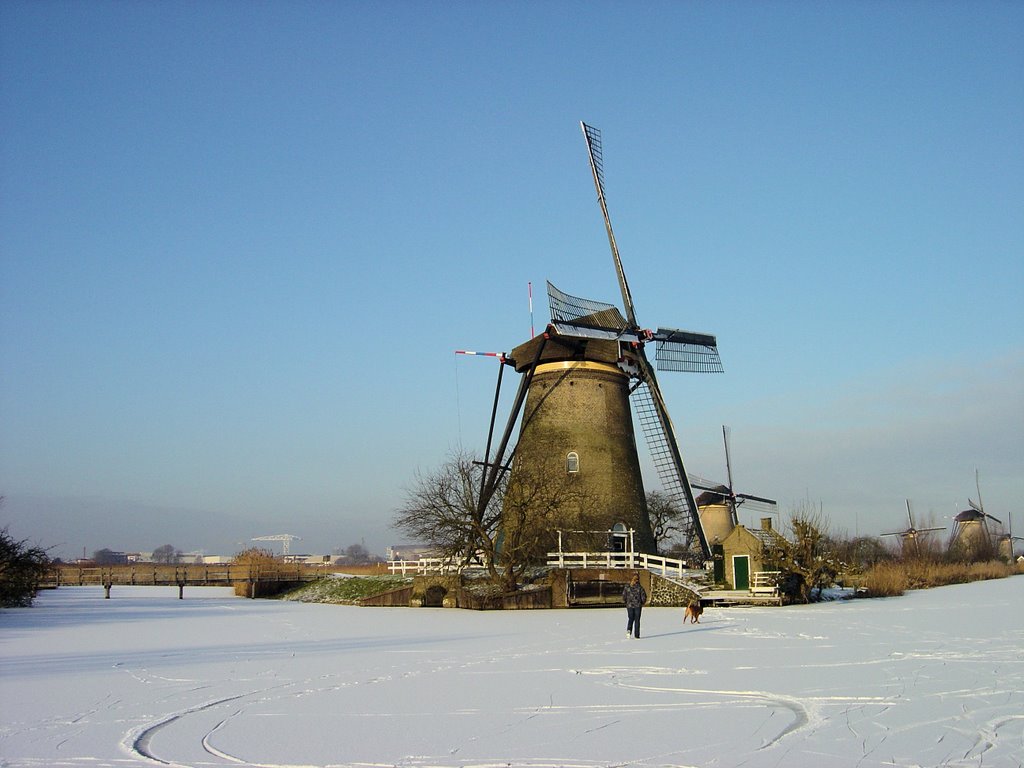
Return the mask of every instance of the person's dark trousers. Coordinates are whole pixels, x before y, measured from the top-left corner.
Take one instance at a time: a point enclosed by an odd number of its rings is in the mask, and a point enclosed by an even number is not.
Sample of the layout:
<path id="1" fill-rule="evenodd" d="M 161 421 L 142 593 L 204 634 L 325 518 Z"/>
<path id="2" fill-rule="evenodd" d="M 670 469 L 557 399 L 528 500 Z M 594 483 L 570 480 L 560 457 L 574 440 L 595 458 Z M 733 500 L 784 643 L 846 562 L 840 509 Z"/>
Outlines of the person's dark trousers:
<path id="1" fill-rule="evenodd" d="M 632 632 L 635 638 L 640 638 L 640 623 L 642 607 L 638 606 L 636 607 L 626 607 L 628 619 L 627 628 L 627 633 Z"/>

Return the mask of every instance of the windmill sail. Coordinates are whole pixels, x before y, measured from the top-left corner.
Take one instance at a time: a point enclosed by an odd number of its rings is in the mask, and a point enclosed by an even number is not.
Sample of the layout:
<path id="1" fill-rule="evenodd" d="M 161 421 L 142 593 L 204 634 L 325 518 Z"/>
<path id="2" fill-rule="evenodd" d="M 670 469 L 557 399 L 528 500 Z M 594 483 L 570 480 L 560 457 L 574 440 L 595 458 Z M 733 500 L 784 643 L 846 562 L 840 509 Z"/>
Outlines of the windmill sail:
<path id="1" fill-rule="evenodd" d="M 663 488 L 670 501 L 686 512 L 682 526 L 683 539 L 689 549 L 696 543 L 705 557 L 711 552 L 701 524 L 695 500 L 675 437 L 674 430 L 656 381 L 652 378 L 642 382 L 635 390 L 631 398 L 653 462 Z M 651 373 L 649 363 L 644 359 L 645 368 Z"/>
<path id="2" fill-rule="evenodd" d="M 655 331 L 641 331 L 630 327 L 618 308 L 610 304 L 567 294 L 548 281 L 547 286 L 552 325 L 560 335 L 616 340 L 638 344 L 654 341 L 656 350 L 655 358 L 657 369 L 680 372 L 717 373 L 724 372 L 718 351 L 716 336 L 678 329 L 659 328 Z"/>
<path id="3" fill-rule="evenodd" d="M 624 305 L 626 322 L 621 324 L 612 319 L 614 308 L 608 305 L 580 307 L 586 310 L 571 316 L 565 311 L 577 305 L 562 303 L 551 313 L 557 332 L 588 338 L 616 338 L 634 363 L 623 368 L 640 381 L 634 390 L 632 400 L 665 492 L 688 515 L 685 537 L 689 547 L 698 544 L 703 557 L 710 557 L 710 549 L 702 527 L 695 500 L 688 479 L 672 423 L 652 365 L 645 352 L 645 343 L 653 341 L 656 345 L 655 362 L 659 370 L 703 372 L 722 372 L 715 336 L 674 329 L 642 330 L 637 320 L 635 309 L 610 220 L 604 186 L 603 150 L 600 131 L 581 121 L 593 177 Z"/>
<path id="4" fill-rule="evenodd" d="M 659 328 L 653 335 L 656 345 L 656 362 L 658 370 L 706 373 L 719 373 L 724 371 L 718 352 L 715 336 L 674 329 Z"/>
<path id="5" fill-rule="evenodd" d="M 617 338 L 618 334 L 626 330 L 629 324 L 615 305 L 570 295 L 560 290 L 548 280 L 547 285 L 550 313 L 552 322 L 567 328 L 574 327 L 612 331 L 612 337 Z"/>
<path id="6" fill-rule="evenodd" d="M 570 295 L 560 290 L 549 281 L 547 285 L 550 311 L 552 322 L 548 329 L 558 336 L 621 342 L 628 345 L 636 364 L 631 373 L 640 380 L 630 397 L 664 491 L 671 501 L 684 512 L 683 537 L 688 548 L 696 544 L 706 556 L 709 550 L 700 522 L 699 514 L 671 422 L 653 369 L 644 352 L 644 343 L 653 340 L 666 347 L 664 354 L 672 363 L 668 370 L 711 372 L 722 370 L 714 336 L 671 329 L 660 329 L 655 333 L 632 329 L 615 305 Z"/>
<path id="7" fill-rule="evenodd" d="M 587 146 L 589 159 L 608 238 L 613 257 L 627 318 L 633 327 L 637 327 L 635 309 L 618 250 L 608 211 L 604 189 L 603 156 L 600 130 L 581 122 L 580 124 L 584 134 Z"/>

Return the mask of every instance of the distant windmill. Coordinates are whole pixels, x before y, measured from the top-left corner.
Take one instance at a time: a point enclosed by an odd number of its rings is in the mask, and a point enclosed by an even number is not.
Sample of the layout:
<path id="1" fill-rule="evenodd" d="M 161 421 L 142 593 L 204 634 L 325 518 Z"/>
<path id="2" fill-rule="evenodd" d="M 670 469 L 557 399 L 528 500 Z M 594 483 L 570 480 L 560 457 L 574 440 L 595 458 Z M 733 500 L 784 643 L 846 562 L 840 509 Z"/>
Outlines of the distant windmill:
<path id="1" fill-rule="evenodd" d="M 290 551 L 290 541 L 302 540 L 297 536 L 289 534 L 279 534 L 277 535 L 270 535 L 258 537 L 254 537 L 251 541 L 278 541 L 282 542 L 282 555 L 288 555 Z"/>
<path id="2" fill-rule="evenodd" d="M 920 554 L 920 534 L 943 530 L 945 527 L 917 528 L 913 519 L 911 503 L 910 499 L 906 499 L 906 503 L 909 526 L 906 530 L 902 531 L 882 533 L 881 536 L 899 536 L 905 554 L 909 554 L 908 548 L 912 548 L 914 554 Z"/>
<path id="3" fill-rule="evenodd" d="M 726 463 L 727 484 L 718 484 L 694 475 L 689 476 L 691 488 L 704 491 L 696 500 L 704 533 L 709 542 L 723 541 L 738 523 L 738 509 L 742 504 L 751 509 L 775 514 L 777 510 L 777 504 L 775 500 L 744 493 L 736 493 L 733 478 L 730 445 L 730 429 L 724 425 L 722 429 Z"/>
<path id="4" fill-rule="evenodd" d="M 960 512 L 954 517 L 954 525 L 949 544 L 949 550 L 970 558 L 987 557 L 991 556 L 995 540 L 988 521 L 993 521 L 1001 526 L 1002 521 L 985 512 L 980 487 L 979 474 L 976 468 L 976 486 L 978 493 L 978 502 L 968 499 L 968 509 Z"/>
<path id="5" fill-rule="evenodd" d="M 1008 514 L 1008 533 L 1004 536 L 1000 537 L 998 544 L 998 553 L 999 557 L 1011 563 L 1014 561 L 1014 542 L 1020 541 L 1024 541 L 1022 537 L 1013 536 L 1012 527 L 1012 514 Z"/>

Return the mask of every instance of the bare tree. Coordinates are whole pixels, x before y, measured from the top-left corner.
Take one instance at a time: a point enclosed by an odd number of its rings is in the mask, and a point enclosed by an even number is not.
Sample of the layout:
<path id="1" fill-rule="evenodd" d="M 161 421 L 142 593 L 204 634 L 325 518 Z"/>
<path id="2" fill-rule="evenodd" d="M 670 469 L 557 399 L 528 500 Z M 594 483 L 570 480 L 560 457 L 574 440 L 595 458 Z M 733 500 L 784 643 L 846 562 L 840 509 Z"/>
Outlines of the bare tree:
<path id="1" fill-rule="evenodd" d="M 93 561 L 98 565 L 111 565 L 124 563 L 125 559 L 123 553 L 116 552 L 108 548 L 104 548 L 99 550 L 94 551 L 92 557 Z"/>
<path id="2" fill-rule="evenodd" d="M 394 519 L 394 526 L 414 540 L 430 546 L 448 563 L 460 566 L 476 562 L 486 568 L 492 582 L 513 592 L 528 568 L 541 562 L 555 540 L 556 519 L 564 521 L 566 508 L 572 509 L 581 524 L 586 517 L 575 511 L 584 507 L 576 485 L 568 478 L 554 478 L 542 473 L 519 469 L 515 486 L 510 486 L 504 474 L 493 492 L 481 501 L 482 468 L 469 454 L 457 453 L 433 473 L 418 473 Z"/>
<path id="3" fill-rule="evenodd" d="M 29 545 L 26 540 L 15 540 L 4 527 L 0 532 L 0 607 L 26 607 L 31 605 L 35 597 L 39 584 L 49 567 L 50 560 L 45 550 L 38 546 Z"/>
<path id="4" fill-rule="evenodd" d="M 438 469 L 430 473 L 418 472 L 412 484 L 406 491 L 405 501 L 396 513 L 394 525 L 416 542 L 430 546 L 441 558 L 452 564 L 465 566 L 495 532 L 500 518 L 500 492 L 493 497 L 483 510 L 478 510 L 481 468 L 474 465 L 470 455 L 459 453 L 454 455 Z"/>
<path id="5" fill-rule="evenodd" d="M 767 557 L 782 574 L 781 588 L 801 603 L 811 602 L 816 588 L 819 599 L 823 589 L 832 584 L 841 567 L 835 544 L 829 536 L 822 514 L 811 505 L 804 503 L 791 512 L 789 524 L 791 536 L 787 539 L 777 537 L 766 553 Z"/>
<path id="6" fill-rule="evenodd" d="M 646 499 L 649 517 L 651 522 L 652 529 L 659 553 L 664 554 L 675 547 L 685 551 L 685 546 L 676 538 L 686 531 L 684 512 L 664 491 L 653 490 L 647 493 Z"/>
<path id="7" fill-rule="evenodd" d="M 598 524 L 590 510 L 595 508 L 575 475 L 553 475 L 539 462 L 535 465 L 520 464 L 516 469 L 515 482 L 503 488 L 499 556 L 507 591 L 514 590 L 530 566 L 546 563 L 547 553 L 555 548 L 558 529 L 569 524 L 579 531 L 586 531 L 585 537 L 597 535 L 604 539 L 607 533 L 594 531 L 607 526 Z"/>
<path id="8" fill-rule="evenodd" d="M 893 560 L 894 556 L 881 538 L 869 536 L 862 536 L 854 538 L 839 538 L 834 541 L 836 555 L 843 564 L 845 573 L 862 573 L 881 562 Z"/>
<path id="9" fill-rule="evenodd" d="M 162 563 L 169 564 L 178 562 L 182 553 L 173 546 L 169 544 L 165 544 L 155 549 L 152 554 L 152 558 L 155 563 Z"/>
<path id="10" fill-rule="evenodd" d="M 364 564 L 370 561 L 370 556 L 369 552 L 365 546 L 361 544 L 352 544 L 347 547 L 344 552 L 344 556 L 347 563 L 352 564 Z"/>

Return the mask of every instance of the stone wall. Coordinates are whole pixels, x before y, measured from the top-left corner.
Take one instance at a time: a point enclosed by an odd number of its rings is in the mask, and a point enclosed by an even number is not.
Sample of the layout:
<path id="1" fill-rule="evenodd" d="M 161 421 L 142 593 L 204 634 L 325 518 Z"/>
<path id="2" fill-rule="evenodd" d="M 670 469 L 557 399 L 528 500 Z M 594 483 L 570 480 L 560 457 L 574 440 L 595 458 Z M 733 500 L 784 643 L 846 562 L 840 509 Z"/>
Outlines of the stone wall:
<path id="1" fill-rule="evenodd" d="M 690 604 L 690 602 L 700 599 L 700 595 L 693 589 L 671 580 L 652 573 L 650 582 L 648 606 L 671 607 L 683 607 Z"/>
<path id="2" fill-rule="evenodd" d="M 607 599 L 603 601 L 578 601 L 576 605 L 621 605 L 621 591 L 634 573 L 638 574 L 642 585 L 649 595 L 648 606 L 682 607 L 699 598 L 698 584 L 687 585 L 644 570 L 618 569 L 553 569 L 548 578 L 548 584 L 539 588 L 523 590 L 512 595 L 500 594 L 483 595 L 471 593 L 460 576 L 435 574 L 416 576 L 413 585 L 359 601 L 363 605 L 407 605 L 411 607 L 457 607 L 481 610 L 496 609 L 569 608 L 570 582 L 606 585 Z"/>
<path id="3" fill-rule="evenodd" d="M 477 610 L 548 609 L 552 607 L 552 592 L 549 586 L 536 589 L 531 589 L 509 594 L 484 595 L 476 594 L 464 589 L 458 593 L 458 607 Z"/>
<path id="4" fill-rule="evenodd" d="M 385 607 L 409 607 L 413 594 L 413 586 L 409 585 L 401 588 L 390 590 L 386 592 L 360 599 L 357 603 L 362 606 Z"/>

